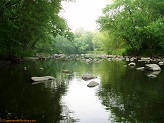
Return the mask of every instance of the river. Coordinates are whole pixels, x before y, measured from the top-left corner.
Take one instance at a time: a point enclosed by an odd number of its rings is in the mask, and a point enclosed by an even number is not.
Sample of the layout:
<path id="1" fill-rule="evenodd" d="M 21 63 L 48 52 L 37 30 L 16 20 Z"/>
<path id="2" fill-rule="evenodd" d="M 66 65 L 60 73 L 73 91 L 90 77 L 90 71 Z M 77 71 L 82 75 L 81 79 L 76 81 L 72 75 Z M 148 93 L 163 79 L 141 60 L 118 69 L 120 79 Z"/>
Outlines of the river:
<path id="1" fill-rule="evenodd" d="M 0 119 L 3 123 L 8 120 L 30 120 L 27 122 L 48 123 L 112 123 L 163 123 L 164 121 L 164 66 L 160 66 L 162 70 L 157 76 L 156 78 L 149 78 L 146 72 L 142 71 L 137 71 L 135 68 L 144 66 L 145 62 L 136 62 L 136 67 L 131 69 L 127 64 L 130 62 L 124 61 L 109 61 L 105 59 L 100 62 L 94 62 L 88 63 L 83 61 L 71 60 L 66 61 L 50 59 L 51 60 L 25 61 L 17 64 L 5 67 L 0 69 Z M 56 80 L 43 83 L 34 83 L 31 81 L 31 77 L 36 76 L 48 76 L 55 76 Z M 85 73 L 90 73 L 96 76 L 97 78 L 86 81 L 81 78 Z M 92 88 L 87 87 L 88 83 L 93 80 L 99 83 L 99 85 Z M 70 70 L 69 74 L 61 72 L 64 70 Z"/>

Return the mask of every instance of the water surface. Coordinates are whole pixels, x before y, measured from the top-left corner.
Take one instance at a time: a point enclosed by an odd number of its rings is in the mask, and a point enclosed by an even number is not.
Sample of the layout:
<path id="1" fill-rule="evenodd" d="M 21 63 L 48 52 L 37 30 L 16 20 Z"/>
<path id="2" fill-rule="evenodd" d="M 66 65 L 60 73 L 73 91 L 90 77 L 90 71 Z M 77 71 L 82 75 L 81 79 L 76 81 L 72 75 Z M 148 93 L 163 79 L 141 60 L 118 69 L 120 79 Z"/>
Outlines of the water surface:
<path id="1" fill-rule="evenodd" d="M 163 73 L 164 66 L 159 66 L 163 69 L 157 76 L 157 78 L 148 78 L 147 73 L 143 71 L 138 71 L 134 68 L 126 66 L 129 62 L 123 61 L 112 61 L 104 60 L 98 63 L 96 62 L 90 63 L 79 61 L 46 60 L 44 61 L 25 61 L 19 64 L 9 66 L 0 69 L 0 119 L 22 119 L 35 120 L 39 123 L 71 123 L 75 122 L 84 123 L 115 123 L 119 122 L 132 123 L 136 122 L 143 123 L 147 123 L 151 122 L 156 123 L 160 123 L 164 122 L 164 71 Z M 53 76 L 57 80 L 43 83 L 35 84 L 31 82 L 31 76 L 45 76 L 47 75 Z M 81 79 L 81 76 L 86 73 L 91 73 L 98 77 L 93 80 L 99 83 L 98 87 L 88 88 L 87 85 L 91 80 L 86 81 Z M 137 66 L 135 67 L 140 67 L 144 65 L 144 62 L 136 62 Z M 69 74 L 64 73 L 61 71 L 66 69 L 71 73 Z M 28 70 L 23 70 L 25 66 Z M 43 67 L 43 70 L 38 69 Z"/>

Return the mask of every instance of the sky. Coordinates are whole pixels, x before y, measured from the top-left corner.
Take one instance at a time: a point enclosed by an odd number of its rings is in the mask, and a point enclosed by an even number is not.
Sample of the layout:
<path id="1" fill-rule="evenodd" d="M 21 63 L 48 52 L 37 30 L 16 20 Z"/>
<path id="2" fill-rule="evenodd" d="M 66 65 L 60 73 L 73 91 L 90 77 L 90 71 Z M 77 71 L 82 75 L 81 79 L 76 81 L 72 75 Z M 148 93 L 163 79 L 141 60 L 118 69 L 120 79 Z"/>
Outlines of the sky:
<path id="1" fill-rule="evenodd" d="M 101 14 L 102 12 L 102 8 L 105 8 L 106 5 L 111 3 L 112 0 L 76 0 L 76 2 L 62 2 L 63 9 L 60 14 L 60 15 L 66 19 L 69 27 L 74 31 L 77 29 L 75 28 L 81 27 L 85 30 L 90 31 L 98 29 L 98 27 L 96 23 L 96 21 Z"/>

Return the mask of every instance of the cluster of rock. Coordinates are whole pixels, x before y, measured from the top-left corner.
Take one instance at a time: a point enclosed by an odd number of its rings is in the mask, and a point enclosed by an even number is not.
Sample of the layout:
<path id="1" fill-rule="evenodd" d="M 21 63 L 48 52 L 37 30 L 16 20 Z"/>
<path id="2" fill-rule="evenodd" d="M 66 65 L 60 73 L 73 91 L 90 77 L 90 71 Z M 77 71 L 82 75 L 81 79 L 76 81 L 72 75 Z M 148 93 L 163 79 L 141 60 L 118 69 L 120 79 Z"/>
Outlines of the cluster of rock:
<path id="1" fill-rule="evenodd" d="M 123 61 L 123 60 L 128 62 L 129 61 L 133 62 L 134 61 L 144 62 L 148 63 L 153 62 L 159 62 L 160 65 L 163 65 L 164 58 L 160 57 L 156 58 L 146 57 L 140 57 L 136 56 L 138 57 L 126 56 L 114 55 L 98 54 L 58 54 L 48 55 L 42 54 L 38 54 L 34 57 L 27 57 L 23 59 L 28 60 L 39 60 L 54 59 L 71 60 L 76 60 L 83 61 L 88 63 L 95 62 L 100 62 L 104 60 L 102 59 L 107 59 L 109 61 Z"/>
<path id="2" fill-rule="evenodd" d="M 143 71 L 145 71 L 147 76 L 150 78 L 156 78 L 159 73 L 160 73 L 161 69 L 158 64 L 145 64 L 145 66 L 144 67 L 140 67 L 136 68 L 136 70 Z M 132 62 L 127 65 L 130 66 L 132 68 L 134 68 L 136 65 L 136 63 Z M 163 65 L 163 62 L 159 62 L 160 65 Z"/>
<path id="3" fill-rule="evenodd" d="M 97 77 L 89 73 L 87 73 L 83 75 L 82 78 L 83 80 L 87 81 L 88 80 L 92 80 L 92 81 L 89 82 L 87 86 L 90 87 L 94 87 L 99 85 L 100 84 L 95 81 L 93 81 L 92 79 L 97 78 Z"/>

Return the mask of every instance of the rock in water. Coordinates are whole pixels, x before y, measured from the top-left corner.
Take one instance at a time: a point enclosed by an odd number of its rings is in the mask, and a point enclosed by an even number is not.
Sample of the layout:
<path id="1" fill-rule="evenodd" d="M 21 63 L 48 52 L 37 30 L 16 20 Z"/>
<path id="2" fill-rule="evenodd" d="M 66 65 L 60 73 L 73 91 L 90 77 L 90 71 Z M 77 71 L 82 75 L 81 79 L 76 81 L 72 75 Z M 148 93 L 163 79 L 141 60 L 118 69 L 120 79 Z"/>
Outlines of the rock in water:
<path id="1" fill-rule="evenodd" d="M 161 71 L 161 68 L 156 64 L 146 64 L 144 68 L 145 70 L 152 71 Z"/>
<path id="2" fill-rule="evenodd" d="M 136 63 L 132 62 L 127 65 L 131 66 L 136 66 Z"/>
<path id="3" fill-rule="evenodd" d="M 83 75 L 82 78 L 84 80 L 88 80 L 96 78 L 96 77 L 91 74 L 87 73 Z"/>
<path id="4" fill-rule="evenodd" d="M 86 86 L 90 87 L 94 87 L 100 84 L 94 81 L 92 81 Z"/>
<path id="5" fill-rule="evenodd" d="M 136 65 L 136 63 L 132 62 L 127 65 L 131 68 L 134 68 Z"/>
<path id="6" fill-rule="evenodd" d="M 161 65 L 164 65 L 164 62 L 161 61 L 157 64 Z"/>
<path id="7" fill-rule="evenodd" d="M 44 76 L 42 77 L 31 77 L 31 80 L 36 82 L 41 81 L 54 80 L 55 80 L 55 78 L 51 76 Z"/>
<path id="8" fill-rule="evenodd" d="M 136 70 L 140 71 L 144 71 L 144 67 L 140 67 L 136 68 Z"/>

